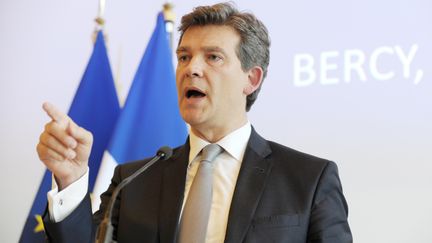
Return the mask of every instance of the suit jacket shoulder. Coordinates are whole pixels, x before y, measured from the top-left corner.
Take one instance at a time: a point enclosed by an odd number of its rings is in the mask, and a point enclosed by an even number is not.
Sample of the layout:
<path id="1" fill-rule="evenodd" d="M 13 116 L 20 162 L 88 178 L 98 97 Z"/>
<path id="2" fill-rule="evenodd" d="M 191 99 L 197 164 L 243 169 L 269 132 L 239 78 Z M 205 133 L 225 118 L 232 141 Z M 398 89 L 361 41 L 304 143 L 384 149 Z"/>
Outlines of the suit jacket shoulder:
<path id="1" fill-rule="evenodd" d="M 336 164 L 330 161 L 297 151 L 277 143 L 265 140 L 253 130 L 251 135 L 238 178 L 231 206 L 226 237 L 226 242 L 327 242 L 335 243 L 340 242 L 351 242 L 351 235 L 347 221 L 347 206 L 339 179 Z"/>

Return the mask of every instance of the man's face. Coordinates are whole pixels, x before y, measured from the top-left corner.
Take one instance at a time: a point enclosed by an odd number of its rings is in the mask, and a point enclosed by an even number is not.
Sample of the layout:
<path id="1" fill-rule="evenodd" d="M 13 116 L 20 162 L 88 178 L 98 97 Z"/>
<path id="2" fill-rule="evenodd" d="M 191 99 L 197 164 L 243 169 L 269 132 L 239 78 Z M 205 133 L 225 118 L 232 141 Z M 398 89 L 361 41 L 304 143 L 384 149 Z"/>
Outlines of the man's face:
<path id="1" fill-rule="evenodd" d="M 221 129 L 221 127 L 235 128 L 246 121 L 246 113 L 245 108 L 247 95 L 245 90 L 249 86 L 249 73 L 242 70 L 240 61 L 236 53 L 236 48 L 240 42 L 240 37 L 231 27 L 225 26 L 207 25 L 209 26 L 195 26 L 188 28 L 184 34 L 177 50 L 178 63 L 176 73 L 176 79 L 179 101 L 180 112 L 184 120 L 191 125 L 192 129 Z"/>

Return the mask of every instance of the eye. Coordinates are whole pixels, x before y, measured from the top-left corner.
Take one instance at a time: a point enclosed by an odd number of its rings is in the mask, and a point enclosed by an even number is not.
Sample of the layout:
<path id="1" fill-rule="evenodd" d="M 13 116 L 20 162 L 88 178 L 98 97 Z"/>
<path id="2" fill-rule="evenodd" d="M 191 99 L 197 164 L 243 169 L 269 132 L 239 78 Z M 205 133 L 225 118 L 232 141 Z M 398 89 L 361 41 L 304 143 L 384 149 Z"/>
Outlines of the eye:
<path id="1" fill-rule="evenodd" d="M 187 55 L 178 55 L 177 58 L 178 62 L 182 62 L 181 63 L 185 62 L 189 60 L 189 56 Z"/>
<path id="2" fill-rule="evenodd" d="M 222 60 L 222 57 L 218 56 L 220 55 L 213 54 L 209 54 L 207 58 L 209 58 L 207 59 L 213 62 L 216 62 Z"/>

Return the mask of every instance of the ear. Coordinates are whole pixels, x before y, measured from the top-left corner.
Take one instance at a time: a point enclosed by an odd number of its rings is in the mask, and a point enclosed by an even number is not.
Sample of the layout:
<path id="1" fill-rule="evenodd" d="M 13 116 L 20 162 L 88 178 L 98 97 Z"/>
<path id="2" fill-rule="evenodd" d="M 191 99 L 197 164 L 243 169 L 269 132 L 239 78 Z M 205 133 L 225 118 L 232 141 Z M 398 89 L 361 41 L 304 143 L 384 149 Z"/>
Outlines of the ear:
<path id="1" fill-rule="evenodd" d="M 263 79 L 263 72 L 262 68 L 258 66 L 253 66 L 248 72 L 248 82 L 243 91 L 243 92 L 246 96 L 251 94 L 260 87 L 261 83 Z"/>

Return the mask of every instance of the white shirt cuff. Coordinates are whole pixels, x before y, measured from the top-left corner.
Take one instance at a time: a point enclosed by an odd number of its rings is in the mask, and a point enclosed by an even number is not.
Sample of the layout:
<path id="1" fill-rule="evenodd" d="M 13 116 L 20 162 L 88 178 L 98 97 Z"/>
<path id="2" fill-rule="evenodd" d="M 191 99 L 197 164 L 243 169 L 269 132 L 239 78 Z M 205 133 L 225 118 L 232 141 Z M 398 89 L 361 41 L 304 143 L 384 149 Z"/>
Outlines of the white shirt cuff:
<path id="1" fill-rule="evenodd" d="M 87 193 L 88 189 L 89 169 L 87 169 L 87 172 L 80 178 L 59 192 L 53 176 L 52 181 L 52 190 L 47 193 L 48 201 L 48 208 L 51 221 L 60 222 L 72 213 L 76 209 Z"/>

